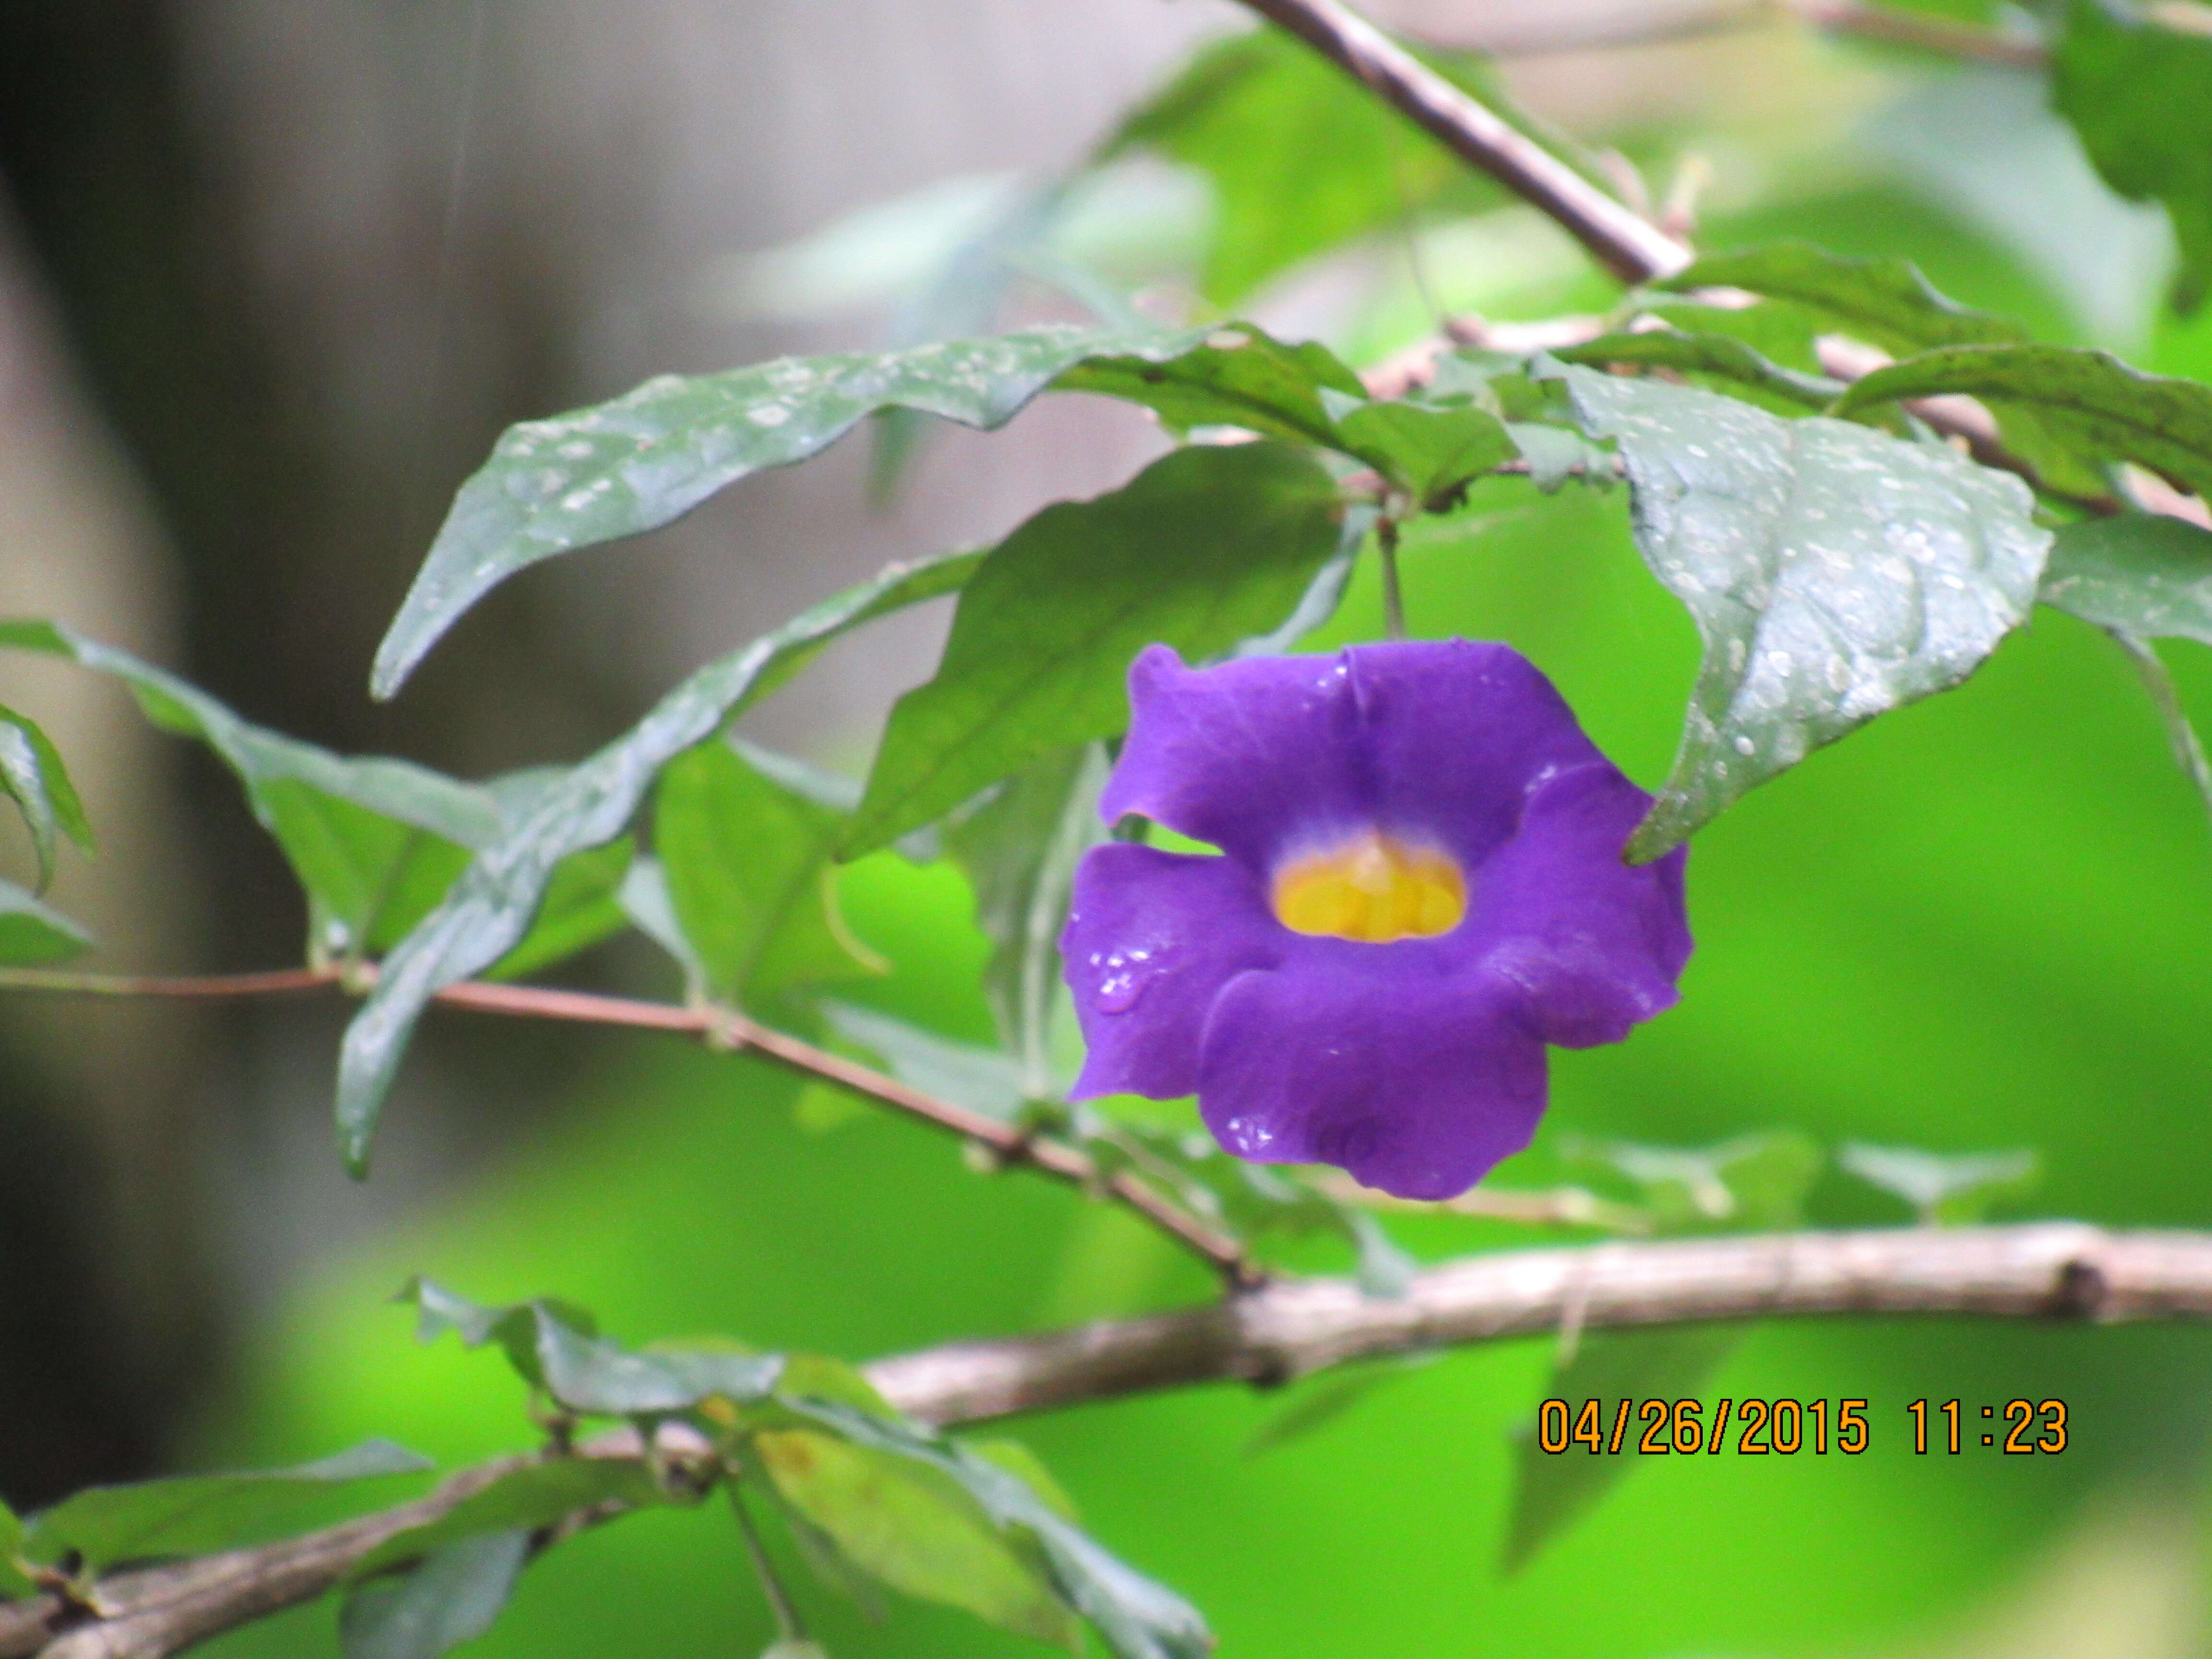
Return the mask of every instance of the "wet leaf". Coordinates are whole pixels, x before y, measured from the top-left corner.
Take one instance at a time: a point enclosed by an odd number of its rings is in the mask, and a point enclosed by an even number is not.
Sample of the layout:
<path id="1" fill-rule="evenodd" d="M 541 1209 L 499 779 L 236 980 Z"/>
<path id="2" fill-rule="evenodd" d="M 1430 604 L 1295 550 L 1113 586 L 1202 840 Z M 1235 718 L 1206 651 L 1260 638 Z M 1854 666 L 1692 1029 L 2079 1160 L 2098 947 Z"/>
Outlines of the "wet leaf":
<path id="1" fill-rule="evenodd" d="M 1054 383 L 1056 390 L 1104 394 L 1152 409 L 1170 430 L 1180 434 L 1206 426 L 1231 426 L 1291 441 L 1334 445 L 1340 441 L 1335 422 L 1322 400 L 1324 389 L 1359 399 L 1365 392 L 1357 375 L 1321 343 L 1284 343 L 1249 324 L 1231 324 L 1171 358 L 1097 356 L 1064 372 Z"/>
<path id="2" fill-rule="evenodd" d="M 2111 0 L 2066 0 L 2052 58 L 2051 89 L 2054 106 L 2073 125 L 2093 165 L 2112 191 L 2131 201 L 2158 201 L 2168 213 L 2182 258 L 2172 299 L 2178 311 L 2192 312 L 2212 284 L 2212 41 L 2198 33 L 2168 28 Z"/>
<path id="3" fill-rule="evenodd" d="M 2119 630 L 2141 639 L 2186 638 L 2212 645 L 2212 532 L 2171 517 L 2146 514 L 2066 524 L 2057 531 L 2039 594 L 2039 600 L 2106 629 Z"/>
<path id="4" fill-rule="evenodd" d="M 441 1547 L 405 1572 L 356 1583 L 347 1594 L 339 1618 L 343 1659 L 433 1659 L 488 1631 L 507 1602 L 529 1556 L 530 1532 L 517 1529 L 472 1537 Z"/>
<path id="5" fill-rule="evenodd" d="M 754 472 L 807 459 L 874 411 L 904 407 L 985 429 L 1004 423 L 1069 366 L 1103 353 L 1153 359 L 1177 356 L 1196 336 L 1163 332 L 1136 335 L 1053 325 L 998 337 L 937 343 L 896 351 L 785 359 L 711 375 L 658 377 L 606 404 L 515 426 L 501 437 L 488 463 L 465 483 L 377 654 L 371 686 L 377 697 L 391 697 L 438 639 L 485 593 L 513 574 L 551 556 L 644 532 L 671 522 L 724 488 Z"/>
<path id="6" fill-rule="evenodd" d="M 2114 461 L 2132 461 L 2160 475 L 2181 489 L 2212 497 L 2212 388 L 2194 380 L 2144 374 L 2105 352 L 2041 344 L 1959 347 L 1929 352 L 1876 371 L 1853 384 L 1836 408 L 1842 416 L 1892 399 L 1959 393 L 1979 398 L 1999 417 L 2008 443 L 2050 477 L 2099 485 L 2098 469 Z"/>
<path id="7" fill-rule="evenodd" d="M 82 1490 L 31 1519 L 23 1552 L 36 1562 L 55 1563 L 74 1551 L 94 1574 L 119 1561 L 207 1553 L 282 1533 L 285 1522 L 296 1516 L 308 1499 L 337 1492 L 354 1513 L 394 1501 L 390 1477 L 418 1474 L 433 1467 L 429 1461 L 386 1441 L 374 1439 L 338 1455 L 289 1468 L 240 1474 L 186 1476 Z M 319 1511 L 308 1526 L 325 1524 L 329 1517 Z"/>
<path id="8" fill-rule="evenodd" d="M 519 979 L 571 957 L 623 930 L 629 920 L 618 899 L 634 854 L 634 843 L 623 836 L 604 846 L 579 852 L 556 866 L 532 927 L 519 945 L 483 973 L 486 979 Z"/>
<path id="9" fill-rule="evenodd" d="M 2032 1148 L 1960 1155 L 1942 1155 L 1917 1149 L 1850 1143 L 1838 1151 L 1838 1163 L 1844 1170 L 1911 1206 L 1923 1225 L 1963 1225 L 1980 1222 L 1993 1206 L 2026 1197 L 2041 1182 L 2040 1158 Z"/>
<path id="10" fill-rule="evenodd" d="M 609 842 L 622 833 L 662 766 L 714 732 L 744 708 L 786 681 L 830 639 L 871 619 L 957 590 L 981 562 L 979 555 L 955 553 L 915 568 L 896 568 L 812 608 L 753 643 L 701 669 L 671 691 L 630 731 L 536 793 L 532 805 L 478 854 L 439 906 L 387 956 L 375 988 L 347 1030 L 341 1057 L 337 1114 L 341 1147 L 355 1171 L 364 1170 L 376 1120 L 416 1020 L 436 992 L 495 963 L 524 938 L 559 862 L 575 853 Z"/>
<path id="11" fill-rule="evenodd" d="M 964 1608 L 999 1627 L 1064 1644 L 1076 1634 L 1075 1618 L 1058 1599 L 1042 1559 L 1018 1534 L 1010 1536 L 957 1480 L 928 1463 L 811 1429 L 758 1432 L 752 1443 L 782 1499 L 830 1538 L 846 1559 L 906 1594 Z"/>
<path id="12" fill-rule="evenodd" d="M 1674 766 L 1653 809 L 1628 845 L 1638 862 L 1661 856 L 1751 789 L 1877 715 L 1961 682 L 2027 614 L 2051 538 L 2030 520 L 2031 495 L 2018 478 L 1978 466 L 1942 446 L 1909 443 L 1849 422 L 1816 417 L 1789 422 L 1710 392 L 1568 368 L 1563 372 L 1587 433 L 1617 440 L 1632 482 L 1633 526 L 1641 554 L 1662 583 L 1692 611 L 1704 656 Z"/>
<path id="13" fill-rule="evenodd" d="M 39 872 L 38 889 L 42 894 L 52 879 L 58 839 L 64 835 L 88 855 L 94 849 L 92 833 L 81 801 L 58 751 L 35 720 L 0 705 L 0 788 L 15 800 L 31 836 Z"/>
<path id="14" fill-rule="evenodd" d="M 1323 399 L 1336 420 L 1337 447 L 1368 463 L 1388 482 L 1404 490 L 1426 512 L 1445 511 L 1474 480 L 1491 471 L 1518 452 L 1503 422 L 1489 410 L 1470 404 L 1451 406 L 1407 402 L 1356 402 L 1332 393 Z"/>
<path id="15" fill-rule="evenodd" d="M 1206 659 L 1276 625 L 1298 608 L 1313 579 L 1337 550 L 1340 508 L 1328 476 L 1308 457 L 1279 443 L 1262 442 L 1182 449 L 1160 459 L 1122 489 L 1088 501 L 1055 504 L 1030 520 L 992 552 L 963 594 L 936 677 L 896 704 L 844 848 L 848 858 L 883 845 L 1055 750 L 1110 735 L 1127 726 L 1127 667 L 1144 646 L 1165 641 L 1193 660 Z"/>

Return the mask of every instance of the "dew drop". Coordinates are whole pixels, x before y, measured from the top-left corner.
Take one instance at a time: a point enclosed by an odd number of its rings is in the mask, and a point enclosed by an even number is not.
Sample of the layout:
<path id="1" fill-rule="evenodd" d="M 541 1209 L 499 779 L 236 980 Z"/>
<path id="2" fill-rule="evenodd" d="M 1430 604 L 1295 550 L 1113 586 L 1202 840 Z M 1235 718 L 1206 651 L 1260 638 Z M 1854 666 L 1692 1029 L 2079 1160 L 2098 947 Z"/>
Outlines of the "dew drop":
<path id="1" fill-rule="evenodd" d="M 1158 948 L 1134 948 L 1115 951 L 1091 958 L 1092 968 L 1103 970 L 1093 994 L 1094 1006 L 1101 1012 L 1110 1015 L 1126 1012 L 1135 1005 L 1149 985 L 1164 970 L 1164 964 L 1155 960 L 1161 952 Z"/>

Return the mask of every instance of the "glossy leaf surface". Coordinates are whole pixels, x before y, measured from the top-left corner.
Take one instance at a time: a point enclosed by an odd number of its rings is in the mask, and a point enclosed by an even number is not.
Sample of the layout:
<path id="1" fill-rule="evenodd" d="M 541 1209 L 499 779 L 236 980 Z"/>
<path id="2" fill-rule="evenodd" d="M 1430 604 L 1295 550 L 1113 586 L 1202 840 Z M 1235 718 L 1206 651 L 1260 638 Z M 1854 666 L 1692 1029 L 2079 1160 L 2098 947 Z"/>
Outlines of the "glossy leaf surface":
<path id="1" fill-rule="evenodd" d="M 440 904 L 387 957 L 375 989 L 348 1029 L 342 1050 L 337 1110 L 341 1147 L 352 1168 L 364 1169 L 375 1121 L 416 1021 L 436 991 L 491 966 L 523 939 L 561 860 L 620 836 L 663 765 L 708 737 L 744 707 L 782 683 L 828 641 L 865 621 L 955 591 L 973 574 L 979 556 L 957 553 L 912 568 L 895 568 L 809 610 L 772 633 L 698 671 L 665 696 L 636 726 L 537 793 L 529 809 L 479 854 Z"/>
<path id="2" fill-rule="evenodd" d="M 0 706 L 0 787 L 15 802 L 31 836 L 38 867 L 40 891 L 51 881 L 58 839 L 64 835 L 88 854 L 94 850 L 92 833 L 80 799 L 59 754 L 43 730 L 31 718 Z"/>
<path id="3" fill-rule="evenodd" d="M 2006 423 L 2008 438 L 2035 461 L 2053 451 L 2075 459 L 2077 466 L 2129 460 L 2161 475 L 2179 489 L 2212 497 L 2212 388 L 2195 380 L 2144 374 L 2105 352 L 2042 344 L 1946 348 L 1899 362 L 1858 380 L 1838 404 L 1837 413 L 1846 414 L 1889 400 L 1960 392 L 1983 399 Z M 2031 422 L 2027 445 L 2014 434 L 2021 416 Z"/>
<path id="4" fill-rule="evenodd" d="M 610 403 L 515 426 L 501 438 L 487 464 L 465 483 L 376 656 L 372 684 L 376 696 L 391 697 L 438 639 L 485 593 L 514 574 L 550 557 L 660 527 L 748 474 L 807 459 L 874 411 L 903 407 L 987 429 L 1005 422 L 1070 365 L 1107 351 L 1153 360 L 1176 356 L 1194 337 L 1164 332 L 1137 337 L 1056 325 L 992 338 L 935 343 L 897 351 L 783 359 L 714 375 L 657 377 Z"/>
<path id="5" fill-rule="evenodd" d="M 1568 368 L 1568 384 L 1587 432 L 1618 440 L 1630 476 L 1637 544 L 1656 576 L 1692 611 L 1703 645 L 1701 666 L 1671 774 L 1627 851 L 1638 861 L 1660 856 L 1752 788 L 1880 714 L 1960 683 L 2027 617 L 2051 538 L 2029 520 L 2030 495 L 2018 478 L 1978 467 L 1944 447 L 1909 443 L 1848 422 L 1817 418 L 1788 422 L 1711 392 Z"/>

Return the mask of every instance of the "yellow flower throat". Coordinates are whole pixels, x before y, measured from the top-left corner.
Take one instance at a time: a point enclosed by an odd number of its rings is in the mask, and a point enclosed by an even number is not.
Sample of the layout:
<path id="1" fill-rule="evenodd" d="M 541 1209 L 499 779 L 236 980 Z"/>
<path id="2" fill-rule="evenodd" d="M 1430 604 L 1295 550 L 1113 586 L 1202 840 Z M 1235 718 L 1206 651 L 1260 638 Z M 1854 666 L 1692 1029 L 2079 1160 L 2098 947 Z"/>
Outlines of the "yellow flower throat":
<path id="1" fill-rule="evenodd" d="M 1272 904 L 1279 921 L 1294 932 L 1372 943 L 1439 935 L 1458 926 L 1467 909 L 1467 888 L 1462 872 L 1448 855 L 1370 830 L 1326 853 L 1310 854 L 1286 862 L 1274 873 Z"/>

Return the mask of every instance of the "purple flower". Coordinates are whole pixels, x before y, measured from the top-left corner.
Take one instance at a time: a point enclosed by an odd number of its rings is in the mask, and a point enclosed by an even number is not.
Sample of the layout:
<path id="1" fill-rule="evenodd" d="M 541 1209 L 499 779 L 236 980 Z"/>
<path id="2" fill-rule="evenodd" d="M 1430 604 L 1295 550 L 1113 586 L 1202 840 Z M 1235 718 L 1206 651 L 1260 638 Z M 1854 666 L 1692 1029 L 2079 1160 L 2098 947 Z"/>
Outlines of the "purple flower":
<path id="1" fill-rule="evenodd" d="M 1579 1048 L 1616 1041 L 1675 1001 L 1675 981 L 1692 948 L 1683 902 L 1683 850 L 1634 869 L 1620 854 L 1650 800 L 1603 757 L 1542 673 L 1508 647 L 1459 641 L 1361 645 L 1328 657 L 1253 658 L 1194 672 L 1164 645 L 1145 650 L 1129 673 L 1133 722 L 1099 809 L 1109 823 L 1133 812 L 1221 849 L 1217 858 L 1116 842 L 1092 849 L 1079 866 L 1061 951 L 1089 1052 L 1073 1097 L 1128 1092 L 1166 1099 L 1197 1093 L 1206 1125 L 1226 1151 L 1260 1162 L 1335 1164 L 1365 1184 L 1405 1197 L 1436 1199 L 1460 1193 L 1529 1139 L 1547 1100 L 1546 1043 Z"/>

